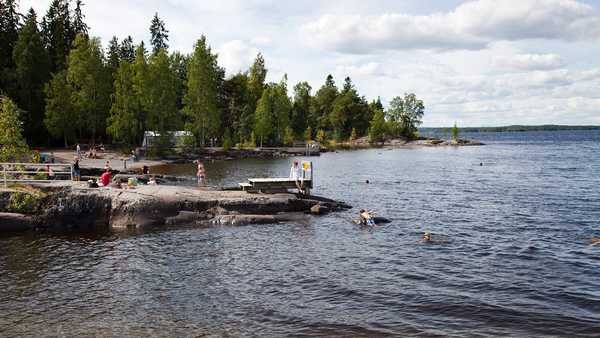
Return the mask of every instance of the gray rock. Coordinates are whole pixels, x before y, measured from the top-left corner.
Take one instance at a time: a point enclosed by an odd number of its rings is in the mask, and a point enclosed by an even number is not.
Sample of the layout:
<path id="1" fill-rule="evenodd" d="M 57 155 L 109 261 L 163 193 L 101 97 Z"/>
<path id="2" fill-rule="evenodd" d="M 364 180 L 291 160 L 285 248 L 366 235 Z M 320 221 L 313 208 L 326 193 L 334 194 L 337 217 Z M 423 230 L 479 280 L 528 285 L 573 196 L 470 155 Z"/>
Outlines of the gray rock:
<path id="1" fill-rule="evenodd" d="M 330 211 L 329 207 L 325 206 L 320 203 L 317 204 L 311 207 L 310 212 L 312 214 L 317 215 L 321 215 L 326 214 Z"/>

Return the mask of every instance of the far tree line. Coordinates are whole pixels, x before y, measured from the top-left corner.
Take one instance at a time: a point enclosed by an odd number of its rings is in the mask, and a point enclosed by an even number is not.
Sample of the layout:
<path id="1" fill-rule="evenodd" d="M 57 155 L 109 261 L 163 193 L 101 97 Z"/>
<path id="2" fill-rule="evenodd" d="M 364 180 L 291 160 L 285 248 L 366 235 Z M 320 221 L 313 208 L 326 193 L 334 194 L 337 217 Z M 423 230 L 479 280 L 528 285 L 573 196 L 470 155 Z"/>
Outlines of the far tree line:
<path id="1" fill-rule="evenodd" d="M 113 36 L 105 51 L 99 38 L 90 36 L 82 9 L 83 1 L 53 0 L 41 21 L 33 9 L 22 15 L 15 0 L 0 0 L 0 94 L 9 98 L 17 105 L 24 137 L 30 145 L 69 144 L 83 140 L 93 143 L 102 141 L 131 146 L 140 145 L 145 131 L 155 131 L 169 139 L 169 131 L 188 130 L 194 135 L 187 142 L 192 146 L 204 146 L 210 140 L 227 147 L 235 145 L 287 145 L 299 140 L 343 141 L 369 136 L 374 143 L 389 137 L 414 138 L 424 113 L 424 103 L 413 94 L 394 97 L 386 111 L 379 99 L 370 102 L 359 93 L 348 76 L 339 87 L 330 74 L 323 85 L 314 92 L 308 82 L 296 83 L 289 94 L 286 74 L 277 82 L 266 82 L 267 70 L 265 60 L 260 53 L 247 71 L 227 77 L 205 36 L 198 39 L 191 54 L 169 51 L 169 33 L 163 20 L 156 13 L 150 24 L 151 41 L 148 47 L 143 41 L 135 45 L 130 35 L 120 40 Z"/>

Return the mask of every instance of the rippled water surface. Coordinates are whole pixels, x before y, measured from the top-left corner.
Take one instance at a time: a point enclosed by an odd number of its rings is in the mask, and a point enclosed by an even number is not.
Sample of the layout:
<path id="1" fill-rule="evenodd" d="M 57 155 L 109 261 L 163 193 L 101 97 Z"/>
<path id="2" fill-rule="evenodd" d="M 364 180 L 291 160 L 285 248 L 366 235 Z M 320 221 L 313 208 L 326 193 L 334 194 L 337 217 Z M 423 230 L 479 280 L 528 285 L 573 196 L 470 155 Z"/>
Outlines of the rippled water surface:
<path id="1" fill-rule="evenodd" d="M 600 337 L 600 246 L 589 246 L 589 240 L 600 235 L 600 131 L 471 134 L 489 144 L 481 147 L 374 150 L 332 153 L 313 159 L 316 172 L 316 193 L 345 201 L 356 207 L 369 207 L 394 220 L 391 224 L 371 229 L 359 227 L 351 222 L 356 210 L 306 220 L 301 223 L 203 229 L 194 228 L 160 229 L 135 233 L 104 233 L 51 235 L 39 234 L 0 236 L 0 336 L 89 335 L 130 336 L 195 336 L 204 334 L 278 336 L 288 335 L 435 336 Z M 289 159 L 266 161 L 217 162 L 206 164 L 211 185 L 230 186 L 251 176 L 287 175 Z M 418 241 L 423 231 L 431 231 L 440 244 L 423 244 Z M 192 175 L 193 167 L 182 166 L 169 170 Z"/>

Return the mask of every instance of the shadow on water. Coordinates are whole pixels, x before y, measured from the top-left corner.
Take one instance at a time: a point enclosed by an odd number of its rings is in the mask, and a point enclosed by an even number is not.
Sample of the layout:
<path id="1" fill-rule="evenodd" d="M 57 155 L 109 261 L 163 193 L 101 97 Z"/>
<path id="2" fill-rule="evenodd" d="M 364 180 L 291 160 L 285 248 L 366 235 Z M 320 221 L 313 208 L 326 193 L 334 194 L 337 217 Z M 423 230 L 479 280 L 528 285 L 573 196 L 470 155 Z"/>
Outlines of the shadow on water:
<path id="1" fill-rule="evenodd" d="M 592 188 L 600 186 L 600 131 L 484 135 L 485 147 L 372 150 L 332 153 L 314 159 L 317 194 L 349 202 L 355 209 L 293 223 L 209 228 L 185 227 L 88 233 L 7 235 L 0 236 L 0 336 L 44 335 L 167 336 L 370 336 L 477 337 L 497 336 L 542 337 L 595 337 L 600 331 L 600 295 L 599 246 L 589 246 L 589 239 L 600 236 L 600 190 Z M 232 186 L 250 177 L 287 176 L 291 158 L 265 161 L 253 160 L 206 163 L 210 186 Z M 376 228 L 358 226 L 352 222 L 359 208 L 369 208 L 393 222 Z M 194 165 L 157 168 L 178 175 L 194 176 Z M 445 242 L 427 245 L 419 240 L 426 230 L 436 239 Z"/>

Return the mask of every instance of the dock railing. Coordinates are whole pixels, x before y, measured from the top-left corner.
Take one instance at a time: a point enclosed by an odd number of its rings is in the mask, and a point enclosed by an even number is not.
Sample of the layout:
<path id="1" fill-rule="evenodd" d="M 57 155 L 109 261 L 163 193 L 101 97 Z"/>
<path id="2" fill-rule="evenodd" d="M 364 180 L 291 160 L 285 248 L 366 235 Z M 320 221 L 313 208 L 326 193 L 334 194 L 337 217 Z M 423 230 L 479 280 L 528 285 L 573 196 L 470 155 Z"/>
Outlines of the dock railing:
<path id="1" fill-rule="evenodd" d="M 50 182 L 56 180 L 73 179 L 72 174 L 72 164 L 59 164 L 37 163 L 0 163 L 0 174 L 2 175 L 1 179 L 5 188 L 8 186 L 8 183 L 23 182 Z M 47 168 L 51 170 L 46 170 Z"/>

